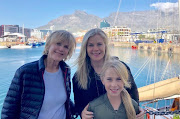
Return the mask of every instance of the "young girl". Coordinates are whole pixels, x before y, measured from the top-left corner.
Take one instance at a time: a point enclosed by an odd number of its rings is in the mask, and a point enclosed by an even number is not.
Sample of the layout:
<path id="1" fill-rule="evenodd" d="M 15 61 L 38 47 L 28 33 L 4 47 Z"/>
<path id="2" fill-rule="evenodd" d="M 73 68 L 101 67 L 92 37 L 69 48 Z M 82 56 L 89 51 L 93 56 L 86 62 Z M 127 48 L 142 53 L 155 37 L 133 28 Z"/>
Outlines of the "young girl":
<path id="1" fill-rule="evenodd" d="M 112 59 L 108 61 L 104 63 L 104 65 L 101 72 L 101 80 L 106 89 L 107 93 L 103 95 L 89 103 L 88 111 L 92 111 L 93 113 L 94 119 L 135 119 L 137 114 L 139 113 L 139 110 L 137 102 L 132 99 L 131 98 L 129 94 L 126 90 L 125 87 L 130 87 L 130 83 L 128 81 L 128 73 L 127 69 L 123 63 L 116 59 Z"/>

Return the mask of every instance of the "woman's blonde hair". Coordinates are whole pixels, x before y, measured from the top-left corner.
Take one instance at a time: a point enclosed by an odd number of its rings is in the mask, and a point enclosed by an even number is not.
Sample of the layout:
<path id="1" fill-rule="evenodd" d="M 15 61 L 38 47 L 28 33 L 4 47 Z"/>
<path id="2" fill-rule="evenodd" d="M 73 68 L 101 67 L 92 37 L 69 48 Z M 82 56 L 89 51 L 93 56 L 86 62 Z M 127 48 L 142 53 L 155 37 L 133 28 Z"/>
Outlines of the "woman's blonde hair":
<path id="1" fill-rule="evenodd" d="M 80 53 L 78 57 L 76 63 L 77 61 L 78 66 L 77 71 L 77 79 L 79 87 L 83 89 L 87 89 L 88 87 L 88 82 L 90 82 L 89 74 L 90 70 L 90 63 L 91 65 L 90 59 L 87 53 L 87 45 L 89 38 L 96 35 L 100 35 L 103 39 L 105 44 L 105 54 L 104 59 L 105 61 L 109 59 L 110 57 L 108 43 L 108 39 L 106 34 L 105 33 L 105 32 L 98 28 L 94 28 L 96 29 L 92 29 L 87 32 L 83 38 L 83 41 L 82 41 Z"/>
<path id="2" fill-rule="evenodd" d="M 46 41 L 45 49 L 44 49 L 43 53 L 44 55 L 48 55 L 49 50 L 49 46 L 50 47 L 52 43 L 55 43 L 67 41 L 69 45 L 68 48 L 69 46 L 69 50 L 68 55 L 64 60 L 64 61 L 71 58 L 72 55 L 75 50 L 76 45 L 76 41 L 74 37 L 70 32 L 63 30 L 58 30 L 54 32 L 49 35 Z"/>
<path id="3" fill-rule="evenodd" d="M 116 72 L 117 74 L 120 78 L 124 84 L 125 87 L 130 88 L 131 86 L 130 82 L 128 81 L 129 77 L 128 79 L 129 74 L 128 76 L 128 71 L 126 67 L 122 62 L 117 59 L 111 58 L 110 60 L 106 61 L 103 67 L 100 75 L 102 81 L 108 68 L 113 68 Z M 131 97 L 130 96 L 126 89 L 124 88 L 121 93 L 120 96 L 121 94 L 122 101 L 125 107 L 128 119 L 135 119 L 136 117 L 136 113 L 132 103 Z"/>

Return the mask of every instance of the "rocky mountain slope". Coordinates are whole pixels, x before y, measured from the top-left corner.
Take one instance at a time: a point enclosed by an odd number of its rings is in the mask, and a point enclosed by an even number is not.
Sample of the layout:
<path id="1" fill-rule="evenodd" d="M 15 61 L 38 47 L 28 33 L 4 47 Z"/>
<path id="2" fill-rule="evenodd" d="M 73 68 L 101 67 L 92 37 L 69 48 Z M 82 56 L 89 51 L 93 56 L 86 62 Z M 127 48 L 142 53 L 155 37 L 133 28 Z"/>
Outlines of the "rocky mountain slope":
<path id="1" fill-rule="evenodd" d="M 92 28 L 99 27 L 102 20 L 106 20 L 111 26 L 115 25 L 116 26 L 124 26 L 129 27 L 133 30 L 131 31 L 146 31 L 151 28 L 155 29 L 156 28 L 167 28 L 173 30 L 177 30 L 178 28 L 178 12 L 173 12 L 167 13 L 155 11 L 145 11 L 125 12 L 119 12 L 118 15 L 116 22 L 114 24 L 116 13 L 111 13 L 108 17 L 104 18 L 101 18 L 97 16 L 91 14 L 85 13 L 87 12 L 77 10 L 73 13 L 74 14 L 61 16 L 56 19 L 51 20 L 48 24 L 40 27 L 37 29 L 48 29 L 51 27 L 50 26 L 54 25 L 54 30 L 64 29 L 68 30 L 72 32 L 75 32 L 83 30 L 87 30 Z"/>

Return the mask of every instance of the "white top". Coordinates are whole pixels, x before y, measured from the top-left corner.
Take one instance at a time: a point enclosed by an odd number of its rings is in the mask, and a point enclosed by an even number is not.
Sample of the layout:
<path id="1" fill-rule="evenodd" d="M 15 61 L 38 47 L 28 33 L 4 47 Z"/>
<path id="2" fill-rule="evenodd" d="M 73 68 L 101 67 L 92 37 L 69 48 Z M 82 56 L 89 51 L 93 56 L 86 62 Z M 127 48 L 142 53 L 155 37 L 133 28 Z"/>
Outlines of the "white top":
<path id="1" fill-rule="evenodd" d="M 38 119 L 65 119 L 66 117 L 65 102 L 67 98 L 66 91 L 64 83 L 64 79 L 63 77 L 61 68 L 59 68 L 59 70 L 57 72 L 53 73 L 47 72 L 46 69 L 43 76 L 44 78 L 45 88 L 45 92 L 43 104 L 41 109 L 39 115 Z"/>

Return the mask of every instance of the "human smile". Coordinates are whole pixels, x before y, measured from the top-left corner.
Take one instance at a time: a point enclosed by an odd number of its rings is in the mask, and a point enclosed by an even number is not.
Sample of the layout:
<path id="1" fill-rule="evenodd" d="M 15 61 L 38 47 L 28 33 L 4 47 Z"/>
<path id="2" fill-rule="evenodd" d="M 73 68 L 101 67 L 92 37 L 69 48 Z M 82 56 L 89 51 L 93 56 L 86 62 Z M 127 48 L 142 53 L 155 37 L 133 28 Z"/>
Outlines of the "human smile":
<path id="1" fill-rule="evenodd" d="M 64 53 L 57 51 L 54 52 L 57 54 L 63 56 L 64 54 Z"/>
<path id="2" fill-rule="evenodd" d="M 110 89 L 112 93 L 118 93 L 116 92 L 120 89 Z"/>
<path id="3" fill-rule="evenodd" d="M 97 56 L 101 54 L 102 53 L 91 53 L 95 56 Z"/>

